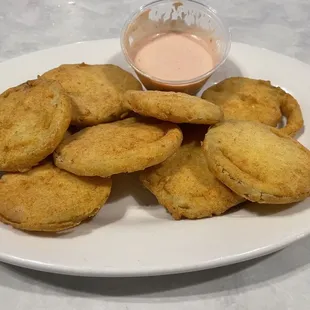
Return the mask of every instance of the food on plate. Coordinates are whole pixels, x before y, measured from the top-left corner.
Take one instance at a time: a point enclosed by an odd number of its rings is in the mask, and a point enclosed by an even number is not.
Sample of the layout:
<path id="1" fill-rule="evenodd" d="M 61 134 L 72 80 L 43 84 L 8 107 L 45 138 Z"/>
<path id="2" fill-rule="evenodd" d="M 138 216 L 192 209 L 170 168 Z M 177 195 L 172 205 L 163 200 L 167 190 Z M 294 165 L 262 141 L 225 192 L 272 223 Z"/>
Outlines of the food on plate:
<path id="1" fill-rule="evenodd" d="M 183 218 L 194 219 L 209 217 L 213 215 L 220 215 L 232 207 L 246 200 L 236 194 L 215 178 L 208 168 L 207 160 L 202 151 L 201 143 L 207 130 L 207 126 L 192 126 L 185 127 L 183 144 L 175 154 L 159 165 L 144 170 L 140 175 L 140 179 L 144 186 L 154 194 L 160 203 L 167 209 L 174 219 L 178 220 Z"/>
<path id="2" fill-rule="evenodd" d="M 182 133 L 178 126 L 174 124 L 153 119 L 141 118 L 126 118 L 128 119 L 106 124 L 102 124 L 84 129 L 64 140 L 59 146 L 54 153 L 54 160 L 56 165 L 60 168 L 78 175 L 107 177 L 114 174 L 137 171 L 158 164 L 166 159 L 176 151 L 182 142 Z"/>
<path id="3" fill-rule="evenodd" d="M 267 81 L 244 78 L 229 78 L 206 90 L 201 98 L 178 92 L 143 91 L 140 82 L 131 74 L 114 65 L 88 65 L 84 63 L 62 65 L 45 73 L 39 78 L 9 89 L 0 95 L 0 220 L 20 230 L 57 232 L 76 226 L 83 221 L 96 215 L 109 196 L 111 189 L 111 175 L 140 171 L 140 181 L 158 200 L 175 219 L 196 219 L 220 215 L 246 200 L 262 203 L 284 204 L 302 200 L 310 195 L 310 151 L 292 138 L 303 125 L 301 110 L 296 100 L 289 94 Z M 284 128 L 275 128 L 280 122 L 283 114 L 288 119 Z"/>
<path id="4" fill-rule="evenodd" d="M 0 171 L 25 171 L 36 165 L 54 151 L 63 138 L 69 126 L 71 119 L 71 99 L 68 97 L 59 83 L 55 81 L 50 81 L 40 78 L 35 80 L 31 80 L 18 86 L 10 88 L 0 95 Z"/>
<path id="5" fill-rule="evenodd" d="M 232 120 L 215 125 L 208 132 L 203 143 L 203 147 L 210 171 L 222 182 L 239 195 L 251 201 L 262 203 L 285 204 L 300 201 L 304 199 L 310 195 L 310 151 L 292 138 L 277 129 L 258 122 L 246 121 L 238 121 Z"/>
<path id="6" fill-rule="evenodd" d="M 293 136 L 303 127 L 303 119 L 301 110 L 299 105 L 295 98 L 279 87 L 272 86 L 270 81 L 259 80 L 242 77 L 230 77 L 209 88 L 202 94 L 202 98 L 211 102 L 221 107 L 224 113 L 224 120 L 248 120 L 257 121 L 275 127 L 279 124 L 283 115 L 286 119 L 286 125 L 280 130 L 285 134 Z"/>
<path id="7" fill-rule="evenodd" d="M 41 75 L 47 79 L 58 80 L 72 99 L 73 107 L 72 124 L 84 127 L 117 120 L 123 117 L 128 111 L 123 102 L 123 95 L 126 90 L 142 90 L 141 84 L 133 75 L 117 66 L 112 64 L 96 65 L 90 65 L 84 63 L 80 64 L 64 64 Z"/>
<path id="8" fill-rule="evenodd" d="M 224 117 L 220 107 L 200 98 L 182 93 L 172 92 L 148 91 L 127 91 L 125 94 L 125 99 L 130 109 L 141 115 L 152 117 L 162 120 L 177 123 L 211 124 L 217 123 L 219 121 Z"/>
<path id="9" fill-rule="evenodd" d="M 15 228 L 28 231 L 38 231 L 55 232 L 67 229 L 78 225 L 83 221 L 96 215 L 108 198 L 111 190 L 111 179 L 107 178 L 99 178 L 79 177 L 59 169 L 49 162 L 45 163 L 32 169 L 26 173 L 15 173 L 5 174 L 0 180 L 0 220 L 5 223 L 9 224 Z"/>

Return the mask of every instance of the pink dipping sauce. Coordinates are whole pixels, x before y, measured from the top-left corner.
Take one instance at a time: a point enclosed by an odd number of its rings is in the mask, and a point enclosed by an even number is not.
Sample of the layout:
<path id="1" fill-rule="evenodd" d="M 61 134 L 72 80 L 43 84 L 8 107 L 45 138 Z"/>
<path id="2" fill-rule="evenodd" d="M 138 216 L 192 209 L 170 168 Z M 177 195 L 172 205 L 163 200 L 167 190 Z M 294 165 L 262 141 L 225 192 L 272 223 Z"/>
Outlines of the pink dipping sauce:
<path id="1" fill-rule="evenodd" d="M 137 68 L 149 75 L 162 80 L 175 81 L 190 80 L 198 77 L 213 69 L 216 64 L 216 56 L 214 52 L 207 42 L 194 35 L 185 33 L 171 32 L 156 35 L 145 39 L 139 42 L 135 49 L 135 53 L 133 60 Z"/>

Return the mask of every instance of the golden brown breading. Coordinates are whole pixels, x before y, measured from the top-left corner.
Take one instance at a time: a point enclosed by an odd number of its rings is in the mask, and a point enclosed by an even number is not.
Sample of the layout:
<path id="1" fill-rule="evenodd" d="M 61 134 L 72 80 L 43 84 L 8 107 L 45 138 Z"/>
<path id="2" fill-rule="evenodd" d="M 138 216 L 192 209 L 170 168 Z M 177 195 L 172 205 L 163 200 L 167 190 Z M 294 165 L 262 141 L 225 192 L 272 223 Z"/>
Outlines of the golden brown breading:
<path id="1" fill-rule="evenodd" d="M 54 81 L 48 81 L 41 78 L 40 79 L 29 81 L 18 86 L 9 89 L 0 95 L 0 171 L 26 171 L 37 164 L 46 157 L 53 152 L 62 139 L 69 126 L 71 119 L 71 99 L 67 96 L 58 82 Z"/>
<path id="2" fill-rule="evenodd" d="M 171 92 L 149 91 L 127 91 L 125 94 L 125 100 L 128 104 L 130 109 L 141 115 L 152 117 L 162 120 L 177 123 L 210 124 L 213 124 L 218 122 L 223 119 L 223 113 L 220 107 L 200 98 L 181 93 Z"/>
<path id="3" fill-rule="evenodd" d="M 294 98 L 279 87 L 272 86 L 269 81 L 259 80 L 241 77 L 228 78 L 209 88 L 202 94 L 202 98 L 212 102 L 223 109 L 225 120 L 248 120 L 257 121 L 275 127 L 280 123 L 283 114 L 287 120 L 287 125 L 280 130 L 284 133 L 293 136 L 303 127 L 303 119 L 301 110 L 299 104 Z"/>
<path id="4" fill-rule="evenodd" d="M 168 157 L 172 155 L 180 145 L 182 141 L 182 133 L 177 125 L 152 119 L 134 118 L 129 118 L 124 120 L 112 123 L 99 125 L 92 127 L 86 128 L 66 139 L 60 144 L 54 154 L 54 159 L 55 163 L 59 168 L 64 169 L 78 175 L 107 177 L 118 173 L 139 171 L 163 161 Z"/>
<path id="5" fill-rule="evenodd" d="M 201 144 L 207 127 L 201 126 L 189 126 L 185 128 L 183 144 L 176 153 L 160 164 L 147 169 L 141 173 L 140 179 L 144 186 L 150 190 L 155 195 L 158 200 L 176 220 L 184 218 L 195 219 L 222 214 L 230 208 L 245 200 L 234 193 L 227 187 L 217 180 L 208 169 L 207 161 L 202 151 Z"/>
<path id="6" fill-rule="evenodd" d="M 88 65 L 83 63 L 81 64 L 68 64 L 62 65 L 43 74 L 44 78 L 55 80 L 61 83 L 65 90 L 71 96 L 73 103 L 73 109 L 72 124 L 79 126 L 89 126 L 121 119 L 129 110 L 123 105 L 123 95 L 126 90 L 142 90 L 141 84 L 133 75 L 117 66 L 112 64 L 96 65 Z"/>
<path id="7" fill-rule="evenodd" d="M 219 180 L 239 195 L 249 200 L 260 203 L 271 203 L 276 204 L 296 202 L 304 199 L 310 195 L 310 151 L 292 138 L 282 133 L 277 129 L 258 122 L 244 121 L 227 121 L 214 126 L 208 131 L 203 144 L 203 148 L 208 161 L 209 168 Z"/>
<path id="8" fill-rule="evenodd" d="M 18 229 L 30 231 L 41 231 L 54 232 L 64 230 L 78 225 L 83 221 L 96 215 L 109 196 L 111 189 L 111 179 L 78 177 L 67 172 L 59 169 L 50 163 L 45 163 L 23 174 L 19 173 L 3 175 L 0 181 L 0 221 L 9 224 Z"/>

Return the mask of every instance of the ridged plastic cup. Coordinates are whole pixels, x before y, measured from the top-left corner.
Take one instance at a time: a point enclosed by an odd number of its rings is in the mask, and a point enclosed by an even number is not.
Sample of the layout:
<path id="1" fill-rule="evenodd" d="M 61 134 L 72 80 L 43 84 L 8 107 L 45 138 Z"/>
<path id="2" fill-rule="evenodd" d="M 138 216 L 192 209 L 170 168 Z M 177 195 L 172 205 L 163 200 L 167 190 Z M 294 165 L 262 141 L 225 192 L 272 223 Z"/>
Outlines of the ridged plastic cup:
<path id="1" fill-rule="evenodd" d="M 231 41 L 231 37 L 229 29 L 219 17 L 216 11 L 210 7 L 202 3 L 196 1 L 184 0 L 180 1 L 158 0 L 143 6 L 129 18 L 122 29 L 121 38 L 121 47 L 124 55 L 128 63 L 135 71 L 140 80 L 147 90 L 152 90 L 173 91 L 184 92 L 190 94 L 195 94 L 199 91 L 209 78 L 226 60 L 230 51 Z M 160 79 L 140 70 L 135 64 L 132 55 L 133 49 L 145 38 L 157 35 L 159 33 L 167 33 L 169 32 L 180 32 L 192 34 L 209 41 L 214 49 L 217 57 L 214 67 L 203 74 L 192 79 L 186 80 L 174 81 Z"/>

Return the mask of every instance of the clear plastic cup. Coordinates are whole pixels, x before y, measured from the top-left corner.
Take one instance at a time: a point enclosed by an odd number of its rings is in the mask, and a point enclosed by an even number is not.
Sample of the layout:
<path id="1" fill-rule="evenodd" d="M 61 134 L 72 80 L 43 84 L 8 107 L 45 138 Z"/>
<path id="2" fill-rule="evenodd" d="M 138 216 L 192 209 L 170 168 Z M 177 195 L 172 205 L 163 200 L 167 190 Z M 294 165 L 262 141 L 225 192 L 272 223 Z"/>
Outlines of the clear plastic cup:
<path id="1" fill-rule="evenodd" d="M 143 6 L 129 18 L 122 29 L 121 38 L 121 44 L 122 50 L 127 61 L 136 73 L 146 89 L 151 90 L 176 91 L 192 94 L 196 94 L 201 88 L 207 80 L 227 59 L 231 44 L 231 37 L 229 29 L 219 17 L 216 11 L 210 7 L 197 1 L 183 0 L 179 1 L 171 0 L 158 0 Z M 135 65 L 133 57 L 135 47 L 144 39 L 162 33 L 168 33 L 171 32 L 180 32 L 189 34 L 211 41 L 217 57 L 214 67 L 201 75 L 189 80 L 173 81 L 160 79 L 144 72 Z"/>

